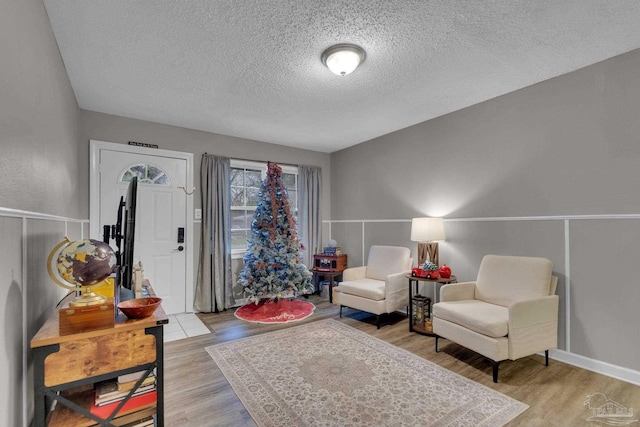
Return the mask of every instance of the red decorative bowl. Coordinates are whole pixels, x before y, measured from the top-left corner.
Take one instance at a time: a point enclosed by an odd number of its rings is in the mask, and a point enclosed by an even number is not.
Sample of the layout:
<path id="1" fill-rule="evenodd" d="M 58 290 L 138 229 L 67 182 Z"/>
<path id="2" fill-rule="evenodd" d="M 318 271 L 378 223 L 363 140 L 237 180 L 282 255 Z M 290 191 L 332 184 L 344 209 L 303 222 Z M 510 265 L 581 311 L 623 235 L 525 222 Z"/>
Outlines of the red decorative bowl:
<path id="1" fill-rule="evenodd" d="M 157 297 L 145 297 L 143 298 L 138 298 L 121 302 L 117 306 L 128 318 L 135 319 L 139 319 L 148 317 L 152 315 L 163 300 Z"/>

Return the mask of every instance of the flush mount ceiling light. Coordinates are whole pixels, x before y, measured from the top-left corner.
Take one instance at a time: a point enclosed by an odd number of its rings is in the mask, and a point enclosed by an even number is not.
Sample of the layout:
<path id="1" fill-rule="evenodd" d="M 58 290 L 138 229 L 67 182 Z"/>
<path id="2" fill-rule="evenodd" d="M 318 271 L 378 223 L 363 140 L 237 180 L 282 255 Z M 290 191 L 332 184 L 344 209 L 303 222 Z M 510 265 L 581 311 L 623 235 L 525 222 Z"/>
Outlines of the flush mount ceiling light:
<path id="1" fill-rule="evenodd" d="M 334 74 L 343 76 L 351 73 L 365 60 L 365 53 L 363 49 L 358 46 L 351 44 L 338 44 L 328 48 L 322 53 L 321 57 L 322 63 L 328 67 Z"/>

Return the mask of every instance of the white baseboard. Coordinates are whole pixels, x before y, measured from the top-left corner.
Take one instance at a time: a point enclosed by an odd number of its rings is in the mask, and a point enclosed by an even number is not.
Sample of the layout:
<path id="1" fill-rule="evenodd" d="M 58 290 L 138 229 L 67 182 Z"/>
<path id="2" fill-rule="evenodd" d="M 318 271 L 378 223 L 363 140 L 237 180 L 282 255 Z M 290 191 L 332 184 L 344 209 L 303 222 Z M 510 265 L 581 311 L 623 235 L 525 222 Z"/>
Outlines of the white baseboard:
<path id="1" fill-rule="evenodd" d="M 610 363 L 588 358 L 577 354 L 555 349 L 549 351 L 549 358 L 559 361 L 581 368 L 630 383 L 636 385 L 640 386 L 640 372 L 630 369 L 611 364 Z"/>

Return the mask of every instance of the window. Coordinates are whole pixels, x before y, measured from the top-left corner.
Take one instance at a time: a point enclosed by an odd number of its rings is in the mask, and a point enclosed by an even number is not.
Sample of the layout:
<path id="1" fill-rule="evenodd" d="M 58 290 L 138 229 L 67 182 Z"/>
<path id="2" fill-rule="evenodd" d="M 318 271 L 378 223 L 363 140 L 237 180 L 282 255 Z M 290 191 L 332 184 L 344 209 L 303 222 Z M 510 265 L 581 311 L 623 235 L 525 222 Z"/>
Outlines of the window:
<path id="1" fill-rule="evenodd" d="M 131 181 L 132 177 L 137 176 L 138 178 L 138 182 L 142 183 L 168 186 L 171 185 L 171 180 L 164 170 L 154 165 L 144 163 L 140 163 L 131 166 L 124 172 L 120 178 L 120 182 L 127 182 Z"/>
<path id="2" fill-rule="evenodd" d="M 258 201 L 260 186 L 266 175 L 267 165 L 263 162 L 255 162 L 235 160 L 231 159 L 230 191 L 231 195 L 231 225 L 232 255 L 241 256 L 246 252 L 248 240 L 251 234 L 251 225 Z M 297 196 L 297 187 L 298 171 L 296 166 L 281 166 L 282 170 L 282 180 L 287 191 L 292 213 L 297 222 L 298 205 Z"/>

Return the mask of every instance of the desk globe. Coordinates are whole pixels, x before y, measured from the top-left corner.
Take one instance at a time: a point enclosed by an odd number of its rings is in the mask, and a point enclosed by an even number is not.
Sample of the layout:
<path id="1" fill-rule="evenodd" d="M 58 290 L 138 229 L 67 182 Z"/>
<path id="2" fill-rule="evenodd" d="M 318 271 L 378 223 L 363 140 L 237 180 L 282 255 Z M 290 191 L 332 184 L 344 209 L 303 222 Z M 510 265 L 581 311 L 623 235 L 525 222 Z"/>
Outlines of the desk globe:
<path id="1" fill-rule="evenodd" d="M 56 245 L 49 255 L 47 265 L 49 275 L 56 284 L 66 289 L 81 291 L 82 295 L 68 304 L 71 307 L 88 306 L 102 304 L 108 299 L 91 291 L 90 287 L 99 284 L 111 275 L 116 265 L 116 257 L 111 247 L 106 243 L 97 240 L 87 239 L 70 241 L 66 236 L 65 239 Z"/>

